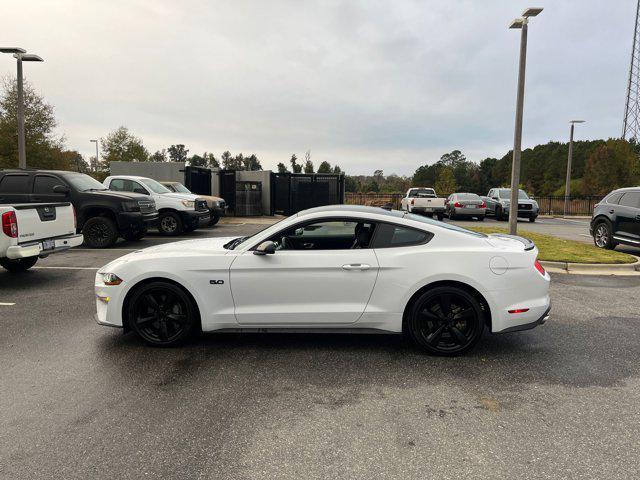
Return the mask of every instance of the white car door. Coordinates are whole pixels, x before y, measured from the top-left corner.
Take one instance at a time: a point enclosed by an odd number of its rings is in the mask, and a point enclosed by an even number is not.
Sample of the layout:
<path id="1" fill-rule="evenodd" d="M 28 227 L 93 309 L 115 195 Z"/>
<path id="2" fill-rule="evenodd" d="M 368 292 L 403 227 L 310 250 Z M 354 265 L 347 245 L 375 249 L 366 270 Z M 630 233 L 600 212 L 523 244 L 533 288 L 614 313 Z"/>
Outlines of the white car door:
<path id="1" fill-rule="evenodd" d="M 277 234 L 271 239 L 276 242 L 278 249 L 274 254 L 255 255 L 253 251 L 247 251 L 237 257 L 231 266 L 230 279 L 235 306 L 236 319 L 240 325 L 301 326 L 350 324 L 356 322 L 361 316 L 369 300 L 377 278 L 378 264 L 374 251 L 365 244 L 356 242 L 355 231 L 359 225 L 369 227 L 369 241 L 375 227 L 371 222 L 365 223 L 352 220 L 323 220 L 308 223 Z"/>

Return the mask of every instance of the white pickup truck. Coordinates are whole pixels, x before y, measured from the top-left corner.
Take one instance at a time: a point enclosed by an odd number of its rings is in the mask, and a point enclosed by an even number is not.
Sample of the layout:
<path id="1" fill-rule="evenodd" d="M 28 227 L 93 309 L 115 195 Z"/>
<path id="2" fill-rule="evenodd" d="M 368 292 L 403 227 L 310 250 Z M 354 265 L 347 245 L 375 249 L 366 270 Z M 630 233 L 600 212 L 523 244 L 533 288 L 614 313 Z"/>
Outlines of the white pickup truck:
<path id="1" fill-rule="evenodd" d="M 415 187 L 409 189 L 406 193 L 405 197 L 401 199 L 401 209 L 410 213 L 423 214 L 433 217 L 435 214 L 439 220 L 442 220 L 445 212 L 445 198 L 439 198 L 433 188 L 421 187 Z"/>
<path id="2" fill-rule="evenodd" d="M 84 237 L 80 234 L 76 234 L 76 220 L 74 208 L 69 202 L 61 203 L 35 203 L 4 205 L 0 205 L 1 229 L 0 234 L 0 265 L 10 272 L 21 272 L 29 269 L 36 263 L 38 259 L 82 244 Z"/>

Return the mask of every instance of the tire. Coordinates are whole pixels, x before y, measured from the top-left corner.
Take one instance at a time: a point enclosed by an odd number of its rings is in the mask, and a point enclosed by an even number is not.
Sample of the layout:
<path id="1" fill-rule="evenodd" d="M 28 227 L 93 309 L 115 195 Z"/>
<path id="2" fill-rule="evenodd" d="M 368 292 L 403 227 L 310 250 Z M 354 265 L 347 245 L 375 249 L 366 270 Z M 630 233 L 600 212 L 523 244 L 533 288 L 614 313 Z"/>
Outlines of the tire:
<path id="1" fill-rule="evenodd" d="M 459 355 L 473 348 L 482 336 L 485 322 L 483 310 L 474 296 L 461 288 L 449 286 L 443 286 L 434 288 L 423 293 L 413 302 L 409 310 L 406 325 L 407 332 L 415 343 L 430 354 L 444 356 L 452 356 Z"/>
<path id="2" fill-rule="evenodd" d="M 143 230 L 142 231 L 132 232 L 126 232 L 123 236 L 124 239 L 128 241 L 137 241 L 141 240 L 145 236 L 147 232 Z"/>
<path id="3" fill-rule="evenodd" d="M 613 240 L 611 224 L 606 220 L 600 220 L 594 227 L 594 232 L 593 237 L 595 246 L 599 248 L 607 249 L 611 249 L 615 248 L 616 244 Z"/>
<path id="4" fill-rule="evenodd" d="M 115 222 L 109 218 L 99 216 L 97 217 L 93 217 L 86 221 L 82 229 L 85 244 L 91 248 L 107 248 L 113 246 L 116 242 L 118 238 L 118 231 Z"/>
<path id="5" fill-rule="evenodd" d="M 208 226 L 213 226 L 217 224 L 220 219 L 220 217 L 218 216 L 212 216 L 209 221 Z"/>
<path id="6" fill-rule="evenodd" d="M 163 347 L 175 346 L 185 341 L 196 331 L 199 320 L 198 310 L 190 296 L 180 287 L 175 284 L 163 281 L 154 281 L 135 289 L 128 303 L 126 320 L 130 328 L 149 345 Z"/>
<path id="7" fill-rule="evenodd" d="M 495 213 L 495 217 L 497 221 L 501 221 L 503 220 L 503 216 L 502 209 L 501 207 L 496 207 Z"/>
<path id="8" fill-rule="evenodd" d="M 438 221 L 443 221 L 444 215 L 443 213 L 438 213 L 437 216 Z"/>
<path id="9" fill-rule="evenodd" d="M 486 216 L 478 216 L 477 219 L 479 221 L 484 221 L 485 217 Z"/>
<path id="10" fill-rule="evenodd" d="M 450 220 L 455 220 L 456 218 L 456 216 L 453 210 L 451 210 L 448 216 Z"/>
<path id="11" fill-rule="evenodd" d="M 38 260 L 37 256 L 16 259 L 0 258 L 0 265 L 8 271 L 12 273 L 20 273 L 26 271 L 35 265 Z"/>
<path id="12" fill-rule="evenodd" d="M 533 223 L 534 222 L 535 222 L 537 217 L 529 217 L 529 222 Z"/>
<path id="13" fill-rule="evenodd" d="M 158 221 L 158 230 L 162 235 L 171 236 L 175 236 L 181 234 L 183 231 L 183 225 L 182 221 L 180 217 L 177 213 L 171 211 L 160 213 Z"/>

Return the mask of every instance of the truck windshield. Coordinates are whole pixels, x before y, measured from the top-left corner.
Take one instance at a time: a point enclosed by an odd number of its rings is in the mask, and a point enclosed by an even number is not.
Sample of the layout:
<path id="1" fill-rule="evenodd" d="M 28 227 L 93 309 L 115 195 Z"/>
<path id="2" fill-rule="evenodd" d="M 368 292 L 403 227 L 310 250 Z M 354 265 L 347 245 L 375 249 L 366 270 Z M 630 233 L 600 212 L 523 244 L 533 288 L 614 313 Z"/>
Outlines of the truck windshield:
<path id="1" fill-rule="evenodd" d="M 108 190 L 105 186 L 93 178 L 88 175 L 80 173 L 72 173 L 70 174 L 65 174 L 64 177 L 76 190 L 81 191 L 97 191 Z"/>
<path id="2" fill-rule="evenodd" d="M 182 184 L 180 183 L 174 183 L 176 184 L 172 184 L 176 192 L 183 193 L 193 193 L 188 189 Z"/>
<path id="3" fill-rule="evenodd" d="M 146 178 L 144 179 L 140 179 L 141 183 L 142 183 L 154 192 L 160 194 L 171 193 L 171 191 L 167 188 L 158 182 L 152 179 Z"/>
<path id="4" fill-rule="evenodd" d="M 499 197 L 509 199 L 511 194 L 511 189 L 499 189 Z M 529 199 L 528 195 L 522 190 L 519 190 L 518 194 L 518 198 L 521 199 Z"/>

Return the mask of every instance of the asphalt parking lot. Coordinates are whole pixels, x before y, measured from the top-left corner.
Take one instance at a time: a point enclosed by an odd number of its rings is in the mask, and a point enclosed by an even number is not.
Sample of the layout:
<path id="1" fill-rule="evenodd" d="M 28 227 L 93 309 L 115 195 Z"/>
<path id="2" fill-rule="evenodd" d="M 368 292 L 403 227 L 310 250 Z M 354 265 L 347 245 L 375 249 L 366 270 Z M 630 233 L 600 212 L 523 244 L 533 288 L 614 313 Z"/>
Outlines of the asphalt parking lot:
<path id="1" fill-rule="evenodd" d="M 292 479 L 413 478 L 637 478 L 640 465 L 640 278 L 554 275 L 551 290 L 553 305 L 551 321 L 535 330 L 506 335 L 485 335 L 478 348 L 466 356 L 450 359 L 425 356 L 395 335 L 207 334 L 185 346 L 172 349 L 149 348 L 133 336 L 94 324 L 93 279 L 97 268 L 130 250 L 169 241 L 152 235 L 137 244 L 119 243 L 111 250 L 78 249 L 40 261 L 37 268 L 19 276 L 0 272 L 0 460 L 1 479 L 78 478 Z M 265 225 L 222 225 L 188 236 L 238 236 L 254 233 Z M 522 225 L 523 229 L 544 228 L 545 220 Z"/>

